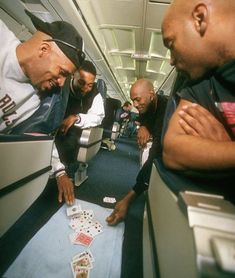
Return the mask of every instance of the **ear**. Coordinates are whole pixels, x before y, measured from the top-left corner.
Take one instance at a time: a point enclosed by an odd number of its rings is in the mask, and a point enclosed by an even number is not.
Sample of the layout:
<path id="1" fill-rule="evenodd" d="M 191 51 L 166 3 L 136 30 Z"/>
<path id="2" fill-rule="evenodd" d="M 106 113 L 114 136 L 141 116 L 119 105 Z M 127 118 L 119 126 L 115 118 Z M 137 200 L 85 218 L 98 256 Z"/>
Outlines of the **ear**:
<path id="1" fill-rule="evenodd" d="M 150 100 L 152 101 L 154 98 L 155 92 L 152 90 L 149 91 L 150 95 Z"/>
<path id="2" fill-rule="evenodd" d="M 198 33 L 203 37 L 207 29 L 209 19 L 209 15 L 208 10 L 206 5 L 202 3 L 201 3 L 196 6 L 195 7 L 192 14 L 195 24 L 196 29 Z"/>
<path id="3" fill-rule="evenodd" d="M 39 48 L 39 57 L 41 57 L 48 54 L 51 50 L 51 48 L 50 44 L 46 42 L 42 42 Z"/>

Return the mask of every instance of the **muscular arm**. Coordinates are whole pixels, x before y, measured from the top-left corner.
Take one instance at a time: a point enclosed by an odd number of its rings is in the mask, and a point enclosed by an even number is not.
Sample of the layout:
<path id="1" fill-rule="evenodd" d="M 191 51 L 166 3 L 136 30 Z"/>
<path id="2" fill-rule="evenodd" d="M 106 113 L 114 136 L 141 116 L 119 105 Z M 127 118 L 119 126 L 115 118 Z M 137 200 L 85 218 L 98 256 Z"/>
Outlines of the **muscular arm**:
<path id="1" fill-rule="evenodd" d="M 197 169 L 213 170 L 214 169 L 221 169 L 221 170 L 235 167 L 235 142 L 232 142 L 228 136 L 226 137 L 223 133 L 223 127 L 219 125 L 217 120 L 213 116 L 207 119 L 202 115 L 200 113 L 190 116 L 190 113 L 182 112 L 188 110 L 184 107 L 192 105 L 192 103 L 185 100 L 181 100 L 169 123 L 168 129 L 164 138 L 163 157 L 164 162 L 167 167 L 178 170 Z M 203 118 L 205 123 L 210 130 L 204 134 L 202 129 L 199 124 L 201 120 L 201 125 L 203 125 Z M 214 125 L 209 125 L 208 121 L 214 122 Z M 193 116 L 198 117 L 198 119 L 194 120 Z M 219 137 L 220 132 L 223 136 Z"/>

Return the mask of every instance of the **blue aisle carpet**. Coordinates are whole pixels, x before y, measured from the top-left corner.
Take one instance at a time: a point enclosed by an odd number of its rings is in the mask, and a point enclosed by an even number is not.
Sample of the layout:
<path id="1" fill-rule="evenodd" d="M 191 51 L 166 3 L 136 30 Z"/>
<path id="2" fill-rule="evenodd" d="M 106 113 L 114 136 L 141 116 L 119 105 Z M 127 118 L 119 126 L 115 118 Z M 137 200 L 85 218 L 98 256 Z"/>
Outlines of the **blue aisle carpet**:
<path id="1" fill-rule="evenodd" d="M 136 176 L 139 170 L 139 152 L 135 138 L 119 138 L 116 144 L 117 147 L 115 151 L 111 151 L 101 149 L 96 156 L 89 162 L 88 173 L 88 180 L 75 189 L 77 198 L 100 205 L 105 207 L 112 208 L 112 204 L 103 203 L 103 197 L 115 197 L 118 201 L 129 191 L 134 184 Z M 27 243 L 61 206 L 57 201 L 57 187 L 54 180 L 50 180 L 47 185 L 44 191 L 34 204 L 30 208 L 15 224 L 0 240 L 0 276 L 4 273 Z M 142 232 L 143 214 L 145 199 L 143 194 L 132 204 L 125 222 L 125 227 L 123 247 L 122 263 L 121 278 L 128 278 L 132 277 L 139 278 L 143 278 L 142 251 Z"/>

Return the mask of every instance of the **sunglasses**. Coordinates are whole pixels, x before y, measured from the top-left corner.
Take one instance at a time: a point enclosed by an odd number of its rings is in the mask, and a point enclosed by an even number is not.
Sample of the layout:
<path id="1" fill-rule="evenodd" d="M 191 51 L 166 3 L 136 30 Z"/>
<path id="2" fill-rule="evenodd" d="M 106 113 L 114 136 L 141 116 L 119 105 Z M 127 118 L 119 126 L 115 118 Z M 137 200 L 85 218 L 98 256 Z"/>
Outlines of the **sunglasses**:
<path id="1" fill-rule="evenodd" d="M 78 56 L 79 63 L 82 64 L 85 59 L 86 55 L 85 54 L 82 50 L 78 49 L 74 46 L 66 42 L 59 39 L 47 39 L 43 41 L 49 42 L 53 41 L 54 42 L 58 42 L 69 47 L 73 49 L 77 52 Z"/>

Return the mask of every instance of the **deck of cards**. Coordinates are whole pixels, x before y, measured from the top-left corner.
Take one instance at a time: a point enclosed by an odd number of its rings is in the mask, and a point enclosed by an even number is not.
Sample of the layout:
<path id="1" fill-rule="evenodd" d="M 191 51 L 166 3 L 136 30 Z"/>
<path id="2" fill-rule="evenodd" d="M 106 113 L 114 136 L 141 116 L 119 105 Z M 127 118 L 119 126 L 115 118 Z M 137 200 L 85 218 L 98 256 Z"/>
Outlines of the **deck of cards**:
<path id="1" fill-rule="evenodd" d="M 70 242 L 73 244 L 78 244 L 82 245 L 86 247 L 90 247 L 95 237 L 102 232 L 102 225 L 98 221 L 94 219 L 94 214 L 93 210 L 82 210 L 80 205 L 75 204 L 74 206 L 68 207 L 66 211 L 68 216 L 70 220 L 69 225 L 74 232 L 69 235 Z M 76 255 L 72 260 L 71 265 L 74 278 L 88 278 L 90 270 L 93 266 L 94 259 L 90 251 L 85 251 L 80 254 Z"/>

